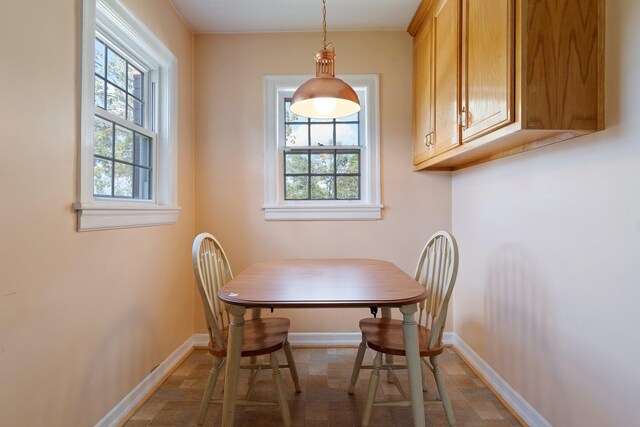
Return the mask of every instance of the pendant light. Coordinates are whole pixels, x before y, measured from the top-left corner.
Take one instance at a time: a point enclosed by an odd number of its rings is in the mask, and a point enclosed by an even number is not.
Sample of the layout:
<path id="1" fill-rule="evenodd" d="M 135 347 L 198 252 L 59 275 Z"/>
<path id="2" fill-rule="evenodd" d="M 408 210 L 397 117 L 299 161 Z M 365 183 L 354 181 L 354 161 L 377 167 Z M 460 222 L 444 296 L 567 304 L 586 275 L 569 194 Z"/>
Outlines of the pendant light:
<path id="1" fill-rule="evenodd" d="M 342 80 L 335 77 L 334 65 L 335 51 L 332 43 L 327 43 L 326 26 L 326 0 L 323 0 L 323 42 L 322 49 L 315 54 L 316 68 L 316 77 L 309 80 L 300 86 L 292 96 L 290 108 L 291 112 L 299 116 L 321 119 L 347 117 L 360 111 L 359 98 L 353 89 Z"/>

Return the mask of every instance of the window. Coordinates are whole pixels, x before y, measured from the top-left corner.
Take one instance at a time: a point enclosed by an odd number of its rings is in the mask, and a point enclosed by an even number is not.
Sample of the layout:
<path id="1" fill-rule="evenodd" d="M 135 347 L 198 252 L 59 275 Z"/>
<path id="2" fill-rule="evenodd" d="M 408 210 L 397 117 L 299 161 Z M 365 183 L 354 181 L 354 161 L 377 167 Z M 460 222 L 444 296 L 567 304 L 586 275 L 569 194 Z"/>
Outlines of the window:
<path id="1" fill-rule="evenodd" d="M 144 128 L 146 111 L 149 104 L 149 90 L 144 89 L 145 73 L 111 48 L 107 42 L 95 39 L 95 81 L 94 100 L 95 104 L 93 142 L 94 154 L 93 197 L 129 198 L 150 200 L 152 193 L 151 179 L 152 173 L 152 149 L 156 136 L 150 127 Z"/>
<path id="2" fill-rule="evenodd" d="M 361 111 L 353 116 L 337 119 L 310 119 L 292 114 L 289 109 L 290 98 L 297 87 L 307 80 L 308 76 L 265 76 L 265 219 L 270 220 L 371 220 L 380 219 L 382 206 L 380 202 L 377 86 L 378 80 L 376 75 L 355 75 L 341 77 L 356 90 L 361 102 Z"/>
<path id="3" fill-rule="evenodd" d="M 79 160 L 78 199 L 74 206 L 78 213 L 78 230 L 89 230 L 175 223 L 178 217 L 177 194 L 177 75 L 177 61 L 168 49 L 133 15 L 117 0 L 84 0 L 83 5 L 83 31 L 81 105 L 81 139 Z"/>
<path id="4" fill-rule="evenodd" d="M 359 137 L 359 113 L 352 116 L 336 120 L 310 119 L 298 116 L 290 112 L 290 99 L 285 97 L 283 109 L 285 135 L 284 160 L 284 200 L 360 200 L 360 149 Z"/>

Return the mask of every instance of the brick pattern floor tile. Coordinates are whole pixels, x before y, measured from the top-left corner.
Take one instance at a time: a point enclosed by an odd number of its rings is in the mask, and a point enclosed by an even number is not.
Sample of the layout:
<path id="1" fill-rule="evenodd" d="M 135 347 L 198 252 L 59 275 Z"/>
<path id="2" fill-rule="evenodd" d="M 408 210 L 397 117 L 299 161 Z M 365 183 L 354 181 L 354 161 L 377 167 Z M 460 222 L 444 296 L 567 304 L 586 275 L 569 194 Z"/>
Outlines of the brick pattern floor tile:
<path id="1" fill-rule="evenodd" d="M 282 370 L 293 426 L 300 427 L 356 427 L 360 425 L 370 372 L 363 369 L 357 382 L 354 395 L 347 394 L 356 348 L 302 348 L 293 350 L 303 391 L 296 395 L 288 369 Z M 126 427 L 151 426 L 195 426 L 200 402 L 213 359 L 205 350 L 195 350 L 133 415 L 125 424 Z M 518 422 L 464 362 L 449 348 L 441 357 L 442 368 L 458 426 L 479 427 L 509 427 L 520 426 Z M 235 426 L 257 427 L 282 425 L 278 406 L 264 407 L 237 406 L 235 420 Z M 397 407 L 374 407 L 370 427 L 406 427 L 412 425 L 411 408 Z M 250 398 L 257 400 L 275 400 L 275 394 L 269 369 L 261 373 Z M 427 426 L 448 426 L 442 406 L 425 406 Z M 387 381 L 387 374 L 382 372 L 377 399 L 398 399 L 400 394 L 395 386 Z M 211 403 L 204 426 L 220 426 L 221 404 Z M 425 400 L 438 397 L 433 376 L 428 376 L 427 381 L 428 389 L 425 393 Z M 244 397 L 248 383 L 248 371 L 242 370 L 237 394 Z M 221 373 L 214 390 L 213 399 L 222 399 L 224 379 Z M 404 390 L 409 391 L 406 371 L 394 371 Z M 368 350 L 363 364 L 372 364 L 373 351 Z M 277 354 L 281 364 L 285 363 L 284 354 Z M 396 357 L 396 363 L 403 363 L 402 357 Z M 268 358 L 258 361 L 268 364 Z"/>

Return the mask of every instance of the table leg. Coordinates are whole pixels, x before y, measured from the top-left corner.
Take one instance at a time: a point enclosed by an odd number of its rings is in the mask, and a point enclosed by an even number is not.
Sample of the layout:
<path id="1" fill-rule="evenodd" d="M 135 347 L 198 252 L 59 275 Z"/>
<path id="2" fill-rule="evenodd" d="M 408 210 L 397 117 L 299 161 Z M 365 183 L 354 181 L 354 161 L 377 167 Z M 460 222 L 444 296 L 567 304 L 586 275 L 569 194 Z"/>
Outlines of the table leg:
<path id="1" fill-rule="evenodd" d="M 391 308 L 387 307 L 381 307 L 381 318 L 386 318 L 391 319 L 392 317 L 391 312 Z M 394 372 L 392 368 L 387 371 L 387 383 L 394 383 Z M 389 354 L 385 354 L 385 363 L 388 365 L 393 365 L 394 362 L 393 355 Z"/>
<path id="2" fill-rule="evenodd" d="M 406 357 L 410 388 L 410 394 L 414 424 L 415 427 L 425 427 L 425 421 L 424 398 L 423 399 L 421 364 L 419 352 L 417 323 L 414 318 L 414 314 L 417 310 L 417 304 L 401 306 L 400 310 L 403 315 L 403 334 Z"/>
<path id="3" fill-rule="evenodd" d="M 232 427 L 234 422 L 237 389 L 239 380 L 239 375 L 242 344 L 243 344 L 244 316 L 246 311 L 245 307 L 233 305 L 227 305 L 227 310 L 231 316 L 231 322 L 229 326 L 229 337 L 227 345 L 227 362 L 224 389 L 222 415 L 222 427 Z"/>

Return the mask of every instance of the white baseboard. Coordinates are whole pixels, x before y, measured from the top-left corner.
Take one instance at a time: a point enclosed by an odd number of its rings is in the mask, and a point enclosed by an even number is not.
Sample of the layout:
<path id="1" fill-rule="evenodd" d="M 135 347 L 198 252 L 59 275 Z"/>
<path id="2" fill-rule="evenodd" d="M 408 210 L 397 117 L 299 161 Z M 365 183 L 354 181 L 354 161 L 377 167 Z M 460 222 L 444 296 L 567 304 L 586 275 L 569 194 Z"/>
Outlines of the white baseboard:
<path id="1" fill-rule="evenodd" d="M 208 346 L 209 334 L 194 334 L 165 359 L 162 363 L 129 393 L 96 424 L 97 427 L 110 427 L 115 426 L 124 421 L 129 412 L 150 395 L 149 394 L 163 379 L 191 350 L 195 346 Z M 541 415 L 520 395 L 484 360 L 454 332 L 445 332 L 443 338 L 444 344 L 452 344 L 476 370 L 530 427 L 551 427 L 550 423 Z M 289 333 L 289 341 L 294 346 L 357 346 L 361 340 L 360 332 L 308 332 L 306 333 Z"/>
<path id="2" fill-rule="evenodd" d="M 453 345 L 454 341 L 455 333 L 451 332 L 444 332 L 443 337 L 443 341 L 442 339 L 443 344 L 448 345 Z"/>
<path id="3" fill-rule="evenodd" d="M 289 332 L 289 341 L 292 346 L 358 346 L 362 340 L 360 332 Z"/>
<path id="4" fill-rule="evenodd" d="M 173 370 L 176 366 L 194 347 L 194 337 L 190 337 L 175 350 L 148 375 L 99 421 L 94 425 L 97 427 L 109 427 L 116 426 L 124 421 L 126 416 L 141 402 L 146 399 L 152 390 L 162 381 L 165 376 Z"/>
<path id="5" fill-rule="evenodd" d="M 361 332 L 289 332 L 289 341 L 292 346 L 358 346 L 361 341 Z M 194 346 L 207 347 L 209 339 L 208 334 L 195 334 L 193 337 Z M 454 334 L 451 332 L 445 332 L 443 338 L 443 343 L 449 345 L 453 344 L 453 338 Z"/>
<path id="6" fill-rule="evenodd" d="M 207 334 L 194 334 L 193 337 L 193 343 L 194 347 L 207 347 L 209 342 L 209 335 Z"/>
<path id="7" fill-rule="evenodd" d="M 451 333 L 453 340 L 453 345 L 483 378 L 526 423 L 531 427 L 552 427 L 552 425 L 539 413 L 516 391 L 483 359 L 463 340 L 456 333 Z"/>

